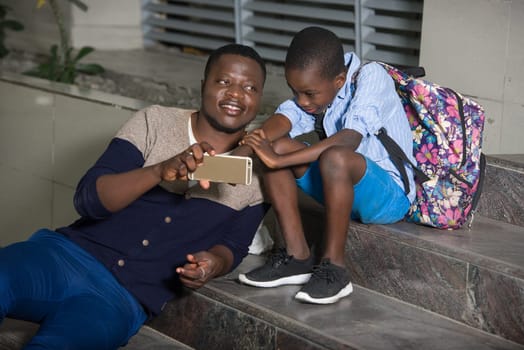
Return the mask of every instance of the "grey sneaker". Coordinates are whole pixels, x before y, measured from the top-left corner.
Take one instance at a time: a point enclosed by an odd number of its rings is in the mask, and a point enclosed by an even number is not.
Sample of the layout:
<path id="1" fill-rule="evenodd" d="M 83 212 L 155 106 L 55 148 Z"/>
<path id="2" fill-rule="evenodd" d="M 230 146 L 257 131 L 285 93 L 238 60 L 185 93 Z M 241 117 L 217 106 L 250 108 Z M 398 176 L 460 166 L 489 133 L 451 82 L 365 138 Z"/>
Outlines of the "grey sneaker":
<path id="1" fill-rule="evenodd" d="M 258 287 L 275 287 L 283 285 L 298 284 L 303 284 L 309 281 L 313 265 L 313 254 L 306 260 L 298 260 L 287 254 L 286 249 L 282 248 L 270 255 L 265 264 L 245 274 L 240 274 L 239 279 L 242 283 Z"/>
<path id="2" fill-rule="evenodd" d="M 307 284 L 303 286 L 299 292 L 295 296 L 295 298 L 301 301 L 318 304 L 329 304 L 337 302 L 340 299 L 352 293 L 353 289 L 352 285 L 350 281 L 348 270 L 333 264 L 331 264 L 329 259 L 322 259 L 321 263 L 313 268 L 313 275 Z"/>

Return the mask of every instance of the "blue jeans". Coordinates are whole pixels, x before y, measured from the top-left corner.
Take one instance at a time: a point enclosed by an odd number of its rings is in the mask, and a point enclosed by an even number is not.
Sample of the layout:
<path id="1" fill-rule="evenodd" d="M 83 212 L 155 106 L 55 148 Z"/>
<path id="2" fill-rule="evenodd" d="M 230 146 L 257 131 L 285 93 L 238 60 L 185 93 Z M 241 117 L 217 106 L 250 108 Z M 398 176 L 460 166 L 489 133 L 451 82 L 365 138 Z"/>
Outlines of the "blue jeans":
<path id="1" fill-rule="evenodd" d="M 367 224 L 387 224 L 396 222 L 404 218 L 410 206 L 409 201 L 403 190 L 384 169 L 380 167 L 374 162 L 365 157 L 366 163 L 366 171 L 364 175 L 354 187 L 354 197 L 351 215 L 352 219 L 360 221 Z M 318 161 L 314 161 L 308 168 L 303 176 L 296 180 L 297 185 L 306 193 L 311 196 L 320 203 L 324 205 L 324 198 L 322 180 Z"/>
<path id="2" fill-rule="evenodd" d="M 92 256 L 61 234 L 45 229 L 37 231 L 28 241 L 13 244 L 0 250 L 0 322 L 7 316 L 14 318 L 40 323 L 39 331 L 23 349 L 114 349 L 126 344 L 130 337 L 136 333 L 146 319 L 146 314 L 138 302 L 114 277 L 107 269 Z"/>

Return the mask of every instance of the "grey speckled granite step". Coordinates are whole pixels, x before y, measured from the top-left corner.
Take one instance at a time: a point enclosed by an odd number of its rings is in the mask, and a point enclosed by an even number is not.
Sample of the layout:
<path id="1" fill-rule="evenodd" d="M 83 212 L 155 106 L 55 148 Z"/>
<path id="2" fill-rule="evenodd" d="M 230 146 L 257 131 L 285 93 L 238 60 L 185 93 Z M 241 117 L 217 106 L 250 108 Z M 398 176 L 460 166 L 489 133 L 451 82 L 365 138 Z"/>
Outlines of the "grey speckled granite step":
<path id="1" fill-rule="evenodd" d="M 119 348 L 122 350 L 143 350 L 147 349 L 162 350 L 191 350 L 192 348 L 177 341 L 147 326 L 143 326 L 140 330 L 129 342 L 126 346 Z M 16 350 L 21 349 L 26 342 L 34 335 L 38 328 L 38 325 L 30 322 L 21 321 L 7 318 L 0 326 L 0 350 Z"/>
<path id="2" fill-rule="evenodd" d="M 481 196 L 478 207 L 478 213 L 484 216 L 494 219 L 524 227 L 524 154 L 515 154 L 513 155 L 504 155 L 488 156 L 484 189 Z"/>
<path id="3" fill-rule="evenodd" d="M 235 272 L 215 280 L 197 292 L 192 292 L 167 305 L 162 314 L 152 322 L 151 326 L 197 349 L 298 349 L 302 350 L 339 349 L 457 349 L 465 350 L 506 349 L 524 349 L 523 346 L 419 308 L 361 287 L 356 286 L 352 295 L 336 304 L 323 306 L 300 303 L 292 298 L 299 286 L 286 286 L 268 289 L 245 286 L 237 282 L 237 273 L 247 271 L 262 262 L 261 256 L 248 256 Z"/>
<path id="4" fill-rule="evenodd" d="M 354 222 L 350 225 L 346 247 L 346 262 L 352 273 L 353 279 L 359 285 L 451 318 L 471 326 L 503 337 L 524 344 L 524 228 L 477 215 L 470 230 L 466 228 L 454 231 L 440 230 L 403 222 L 391 225 L 365 225 Z M 304 213 L 303 218 L 311 244 L 320 241 L 318 233 L 323 231 L 323 212 L 321 207 L 312 202 L 302 200 Z"/>

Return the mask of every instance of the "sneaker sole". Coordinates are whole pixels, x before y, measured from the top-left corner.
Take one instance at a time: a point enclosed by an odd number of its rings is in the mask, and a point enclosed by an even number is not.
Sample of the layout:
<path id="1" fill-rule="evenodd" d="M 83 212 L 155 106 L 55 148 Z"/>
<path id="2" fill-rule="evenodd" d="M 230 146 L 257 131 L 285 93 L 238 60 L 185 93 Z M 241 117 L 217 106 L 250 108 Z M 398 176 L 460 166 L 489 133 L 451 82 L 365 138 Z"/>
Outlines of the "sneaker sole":
<path id="1" fill-rule="evenodd" d="M 351 282 L 347 286 L 342 289 L 335 295 L 330 297 L 322 298 L 314 298 L 305 292 L 300 291 L 295 295 L 295 299 L 305 302 L 316 304 L 331 304 L 336 302 L 342 298 L 347 296 L 352 293 L 353 289 Z"/>
<path id="2" fill-rule="evenodd" d="M 284 285 L 297 285 L 304 284 L 308 282 L 312 274 L 308 272 L 307 274 L 303 274 L 285 277 L 278 279 L 270 281 L 257 281 L 249 279 L 245 274 L 240 274 L 238 277 L 239 281 L 245 284 L 257 287 L 268 288 L 272 287 L 276 287 Z"/>

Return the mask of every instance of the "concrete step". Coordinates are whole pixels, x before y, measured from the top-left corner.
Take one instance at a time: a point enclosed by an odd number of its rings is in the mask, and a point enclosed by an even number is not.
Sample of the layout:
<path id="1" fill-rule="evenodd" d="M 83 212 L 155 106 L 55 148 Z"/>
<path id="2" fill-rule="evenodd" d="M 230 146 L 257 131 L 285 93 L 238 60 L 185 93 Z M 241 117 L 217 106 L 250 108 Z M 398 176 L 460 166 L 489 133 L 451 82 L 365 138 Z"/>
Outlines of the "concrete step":
<path id="1" fill-rule="evenodd" d="M 322 306 L 300 303 L 292 298 L 299 286 L 287 286 L 265 289 L 242 285 L 237 280 L 238 273 L 245 272 L 264 261 L 262 256 L 249 255 L 233 273 L 214 280 L 196 292 L 190 292 L 167 305 L 161 315 L 151 322 L 150 326 L 196 349 L 299 349 L 303 350 L 334 349 L 524 349 L 523 346 L 406 303 L 356 285 L 353 294 L 336 304 Z"/>
<path id="2" fill-rule="evenodd" d="M 143 326 L 135 336 L 131 338 L 127 345 L 119 349 L 125 350 L 142 350 L 146 349 L 163 350 L 191 350 L 192 348 L 153 329 L 147 326 Z M 0 326 L 0 350 L 15 350 L 22 349 L 24 345 L 38 330 L 38 325 L 30 322 L 6 318 Z"/>

